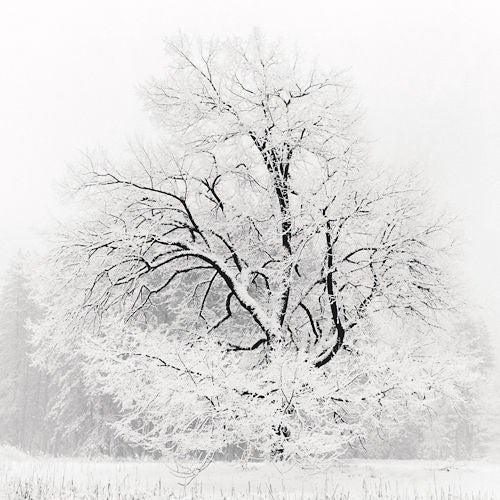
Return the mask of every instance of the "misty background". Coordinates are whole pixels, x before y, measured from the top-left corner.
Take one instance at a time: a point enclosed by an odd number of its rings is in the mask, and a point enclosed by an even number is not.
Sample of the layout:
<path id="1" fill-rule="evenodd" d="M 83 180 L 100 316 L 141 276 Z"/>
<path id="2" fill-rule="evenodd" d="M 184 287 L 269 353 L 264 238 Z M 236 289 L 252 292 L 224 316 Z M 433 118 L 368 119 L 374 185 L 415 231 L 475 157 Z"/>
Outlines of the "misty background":
<path id="1" fill-rule="evenodd" d="M 500 296 L 497 279 L 500 274 L 497 248 L 500 242 L 498 191 L 500 175 L 497 167 L 500 132 L 500 75 L 498 18 L 500 10 L 493 2 L 428 1 L 409 4 L 395 1 L 318 2 L 255 1 L 250 4 L 225 1 L 174 3 L 154 0 L 142 2 L 112 0 L 107 2 L 13 2 L 0 8 L 0 56 L 3 66 L 0 76 L 0 132 L 2 151 L 0 194 L 0 277 L 20 249 L 36 250 L 42 247 L 44 228 L 62 214 L 55 190 L 69 163 L 78 161 L 80 153 L 101 146 L 110 151 L 119 150 L 128 139 L 147 137 L 151 126 L 140 97 L 140 85 L 153 75 L 160 73 L 164 64 L 163 39 L 180 31 L 199 37 L 245 36 L 257 28 L 270 37 L 277 37 L 319 59 L 321 65 L 347 71 L 365 116 L 365 128 L 375 162 L 395 172 L 415 172 L 432 193 L 436 204 L 457 215 L 456 228 L 460 264 L 454 273 L 462 283 L 462 293 L 472 305 L 468 313 L 472 318 L 486 323 L 499 367 L 500 341 L 496 311 Z"/>
<path id="2" fill-rule="evenodd" d="M 497 248 L 500 242 L 498 191 L 499 186 L 498 151 L 500 102 L 499 9 L 495 2 L 432 1 L 413 3 L 393 1 L 308 2 L 307 9 L 302 3 L 283 1 L 242 3 L 222 1 L 173 3 L 154 0 L 142 2 L 116 1 L 102 2 L 7 2 L 0 10 L 0 55 L 3 67 L 0 76 L 0 134 L 2 145 L 2 181 L 0 185 L 0 225 L 3 237 L 0 243 L 0 271 L 18 248 L 37 246 L 37 231 L 59 211 L 53 188 L 69 162 L 78 159 L 78 153 L 98 146 L 119 147 L 128 138 L 146 135 L 149 125 L 137 87 L 163 67 L 163 38 L 180 30 L 200 36 L 246 35 L 257 27 L 270 36 L 280 37 L 319 58 L 323 64 L 348 71 L 365 114 L 367 133 L 375 160 L 388 168 L 418 172 L 438 201 L 458 216 L 457 227 L 462 240 L 463 282 L 469 296 L 479 306 L 491 332 L 497 329 L 495 309 L 500 297 L 497 281 L 500 271 Z M 493 339 L 500 353 L 500 339 Z"/>

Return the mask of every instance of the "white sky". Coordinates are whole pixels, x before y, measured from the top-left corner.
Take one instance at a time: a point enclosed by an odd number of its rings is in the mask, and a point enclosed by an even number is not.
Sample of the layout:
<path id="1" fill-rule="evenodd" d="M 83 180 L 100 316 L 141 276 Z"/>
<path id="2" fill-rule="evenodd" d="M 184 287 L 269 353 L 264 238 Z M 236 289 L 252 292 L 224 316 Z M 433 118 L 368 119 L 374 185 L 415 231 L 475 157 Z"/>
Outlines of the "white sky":
<path id="1" fill-rule="evenodd" d="M 499 221 L 500 83 L 500 8 L 495 1 L 386 1 L 288 1 L 184 0 L 180 2 L 152 0 L 91 0 L 31 1 L 14 0 L 0 7 L 0 173 L 0 270 L 19 247 L 36 245 L 35 233 L 56 209 L 52 186 L 67 164 L 78 157 L 78 152 L 99 145 L 114 145 L 148 128 L 136 87 L 163 67 L 163 37 L 181 32 L 205 36 L 235 34 L 246 36 L 256 26 L 266 34 L 291 40 L 334 67 L 349 69 L 366 112 L 367 125 L 377 160 L 391 167 L 420 171 L 438 199 L 459 215 L 464 242 L 463 268 L 458 269 L 476 302 L 483 304 L 490 328 L 497 329 L 496 308 L 500 298 Z"/>

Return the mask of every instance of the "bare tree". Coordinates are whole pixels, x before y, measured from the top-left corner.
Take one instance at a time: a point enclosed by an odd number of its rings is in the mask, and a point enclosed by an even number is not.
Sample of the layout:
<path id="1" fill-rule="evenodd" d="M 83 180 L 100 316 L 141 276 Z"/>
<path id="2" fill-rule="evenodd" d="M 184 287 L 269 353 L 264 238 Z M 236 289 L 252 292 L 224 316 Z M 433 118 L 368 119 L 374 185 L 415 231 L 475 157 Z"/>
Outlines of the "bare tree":
<path id="1" fill-rule="evenodd" d="M 421 192 L 410 182 L 389 182 L 371 169 L 357 132 L 358 113 L 342 75 L 322 73 L 256 36 L 246 41 L 237 39 L 198 46 L 183 38 L 169 44 L 170 65 L 164 77 L 146 85 L 146 101 L 158 124 L 158 138 L 152 146 L 134 145 L 129 156 L 119 162 L 90 156 L 78 172 L 75 196 L 84 220 L 65 230 L 57 246 L 54 271 L 63 288 L 54 287 L 53 316 L 39 329 L 46 346 L 53 346 L 62 335 L 76 343 L 88 357 L 88 383 L 114 396 L 128 413 L 117 426 L 126 438 L 157 451 L 209 458 L 233 445 L 241 445 L 243 453 L 303 460 L 338 455 L 351 441 L 360 439 L 384 409 L 395 417 L 410 404 L 426 405 L 450 378 L 445 354 L 436 351 L 438 311 L 447 307 L 447 288 L 439 265 L 446 232 L 441 220 L 431 220 L 424 212 Z M 417 334 L 424 324 L 426 335 Z"/>

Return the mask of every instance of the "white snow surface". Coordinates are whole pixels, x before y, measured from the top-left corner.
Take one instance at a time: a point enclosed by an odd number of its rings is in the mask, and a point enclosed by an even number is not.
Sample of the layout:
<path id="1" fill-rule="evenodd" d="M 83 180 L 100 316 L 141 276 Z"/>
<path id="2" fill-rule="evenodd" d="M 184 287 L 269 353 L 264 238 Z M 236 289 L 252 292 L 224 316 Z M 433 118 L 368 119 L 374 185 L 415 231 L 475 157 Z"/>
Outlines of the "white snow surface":
<path id="1" fill-rule="evenodd" d="M 242 465 L 227 463 L 213 463 L 192 480 L 175 472 L 175 465 L 159 461 L 101 461 L 69 459 L 34 458 L 0 448 L 0 498 L 7 500 L 20 498 L 41 499 L 116 499 L 129 500 L 169 498 L 173 500 L 179 498 L 200 499 L 204 498 L 249 499 L 265 498 L 274 499 L 313 499 L 347 500 L 384 498 L 404 500 L 463 499 L 473 500 L 500 499 L 500 460 L 465 461 L 387 460 L 343 460 L 324 471 L 306 471 L 288 466 L 260 463 Z"/>

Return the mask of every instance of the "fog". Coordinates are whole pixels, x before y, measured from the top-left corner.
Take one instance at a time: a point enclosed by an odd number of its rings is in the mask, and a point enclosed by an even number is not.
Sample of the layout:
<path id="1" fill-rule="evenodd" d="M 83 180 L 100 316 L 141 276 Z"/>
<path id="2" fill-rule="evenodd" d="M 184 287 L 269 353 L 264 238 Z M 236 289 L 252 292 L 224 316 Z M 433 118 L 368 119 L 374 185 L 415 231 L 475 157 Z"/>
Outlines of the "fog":
<path id="1" fill-rule="evenodd" d="M 491 332 L 496 332 L 495 307 L 500 297 L 496 281 L 500 270 L 497 253 L 500 238 L 497 195 L 500 176 L 497 166 L 500 109 L 499 10 L 495 2 L 430 1 L 407 3 L 395 1 L 312 2 L 258 1 L 247 3 L 220 1 L 205 2 L 115 1 L 102 2 L 88 1 L 10 2 L 2 7 L 0 19 L 0 52 L 3 66 L 0 78 L 0 130 L 2 141 L 2 180 L 0 187 L 1 267 L 18 248 L 37 246 L 38 231 L 58 210 L 53 188 L 68 163 L 78 158 L 79 152 L 98 145 L 115 146 L 136 135 L 147 135 L 148 123 L 138 96 L 138 85 L 163 66 L 163 38 L 181 31 L 202 36 L 248 35 L 255 27 L 270 37 L 281 37 L 311 54 L 316 54 L 322 63 L 349 71 L 366 118 L 366 126 L 376 160 L 388 168 L 418 171 L 438 201 L 458 215 L 458 231 L 462 236 L 463 268 L 457 271 L 473 301 L 482 307 Z"/>
<path id="2" fill-rule="evenodd" d="M 328 499 L 406 493 L 406 498 L 485 496 L 500 489 L 500 341 L 496 311 L 500 296 L 498 169 L 500 90 L 500 9 L 494 2 L 432 1 L 309 1 L 202 2 L 57 0 L 45 2 L 11 2 L 0 9 L 0 159 L 0 490 L 31 498 L 87 497 L 90 491 L 103 497 L 172 498 L 180 480 L 216 492 L 227 486 L 275 494 L 274 484 L 319 499 L 317 485 L 335 489 Z M 304 79 L 274 40 L 322 68 L 333 68 L 352 89 L 352 95 L 314 71 Z M 167 62 L 165 39 L 181 33 L 205 41 L 218 37 L 225 41 L 194 54 L 178 39 Z M 166 127 L 158 129 L 148 115 L 157 112 Z M 165 144 L 153 145 L 157 133 L 165 133 Z M 72 177 L 69 168 L 91 159 Z M 127 149 L 123 163 L 109 161 Z M 452 252 L 441 252 L 452 235 Z M 76 190 L 61 189 L 68 178 Z M 58 251 L 46 252 L 50 238 Z M 248 39 L 244 48 L 232 36 Z M 75 221 L 64 211 L 78 211 Z"/>

